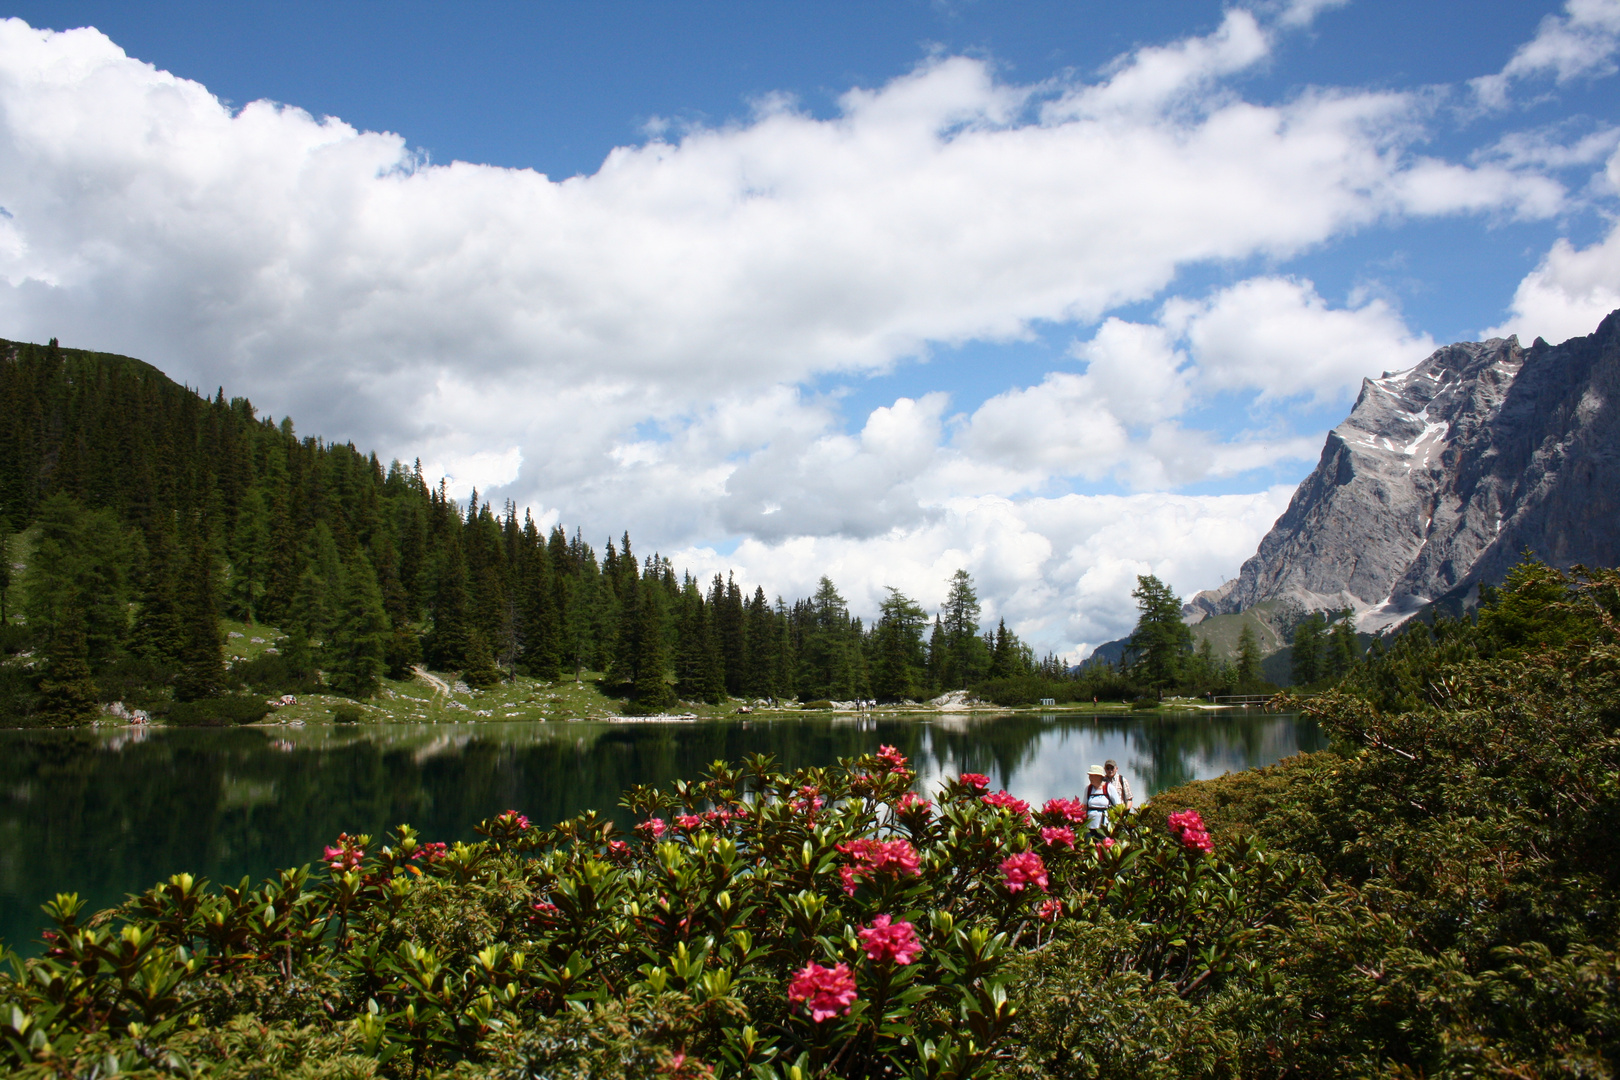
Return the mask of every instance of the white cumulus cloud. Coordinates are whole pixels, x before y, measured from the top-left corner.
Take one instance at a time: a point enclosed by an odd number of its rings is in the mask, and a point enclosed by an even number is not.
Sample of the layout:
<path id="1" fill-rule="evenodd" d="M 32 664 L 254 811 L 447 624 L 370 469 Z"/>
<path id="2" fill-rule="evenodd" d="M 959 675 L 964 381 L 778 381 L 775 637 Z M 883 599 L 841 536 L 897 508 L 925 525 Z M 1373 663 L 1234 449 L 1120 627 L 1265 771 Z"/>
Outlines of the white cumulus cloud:
<path id="1" fill-rule="evenodd" d="M 1306 282 L 1266 275 L 1196 299 L 1162 301 L 1186 268 L 1288 258 L 1369 225 L 1440 214 L 1546 217 L 1565 207 L 1565 190 L 1532 155 L 1456 163 L 1419 153 L 1433 105 L 1425 93 L 1312 88 L 1271 104 L 1245 100 L 1232 79 L 1265 63 L 1284 34 L 1330 4 L 1303 0 L 1268 18 L 1233 8 L 1213 33 L 1132 50 L 1094 79 L 1012 84 L 981 59 L 942 55 L 885 84 L 850 89 L 826 119 L 771 97 L 742 121 L 614 149 L 594 174 L 556 180 L 533 171 L 421 160 L 404 139 L 266 101 L 232 109 L 202 86 L 139 61 L 96 30 L 48 31 L 0 20 L 0 334 L 140 355 L 194 385 L 223 385 L 314 432 L 422 460 L 545 517 L 633 535 L 704 565 L 729 562 L 789 596 L 825 571 L 861 598 L 890 583 L 928 599 L 959 564 L 1039 643 L 1070 648 L 1117 634 L 1135 568 L 1154 568 L 1188 591 L 1233 573 L 1283 504 L 1278 493 L 1194 498 L 1152 491 L 1315 455 L 1315 433 L 1218 437 L 1188 420 L 1203 395 L 1235 389 L 1263 399 L 1330 400 L 1359 373 L 1393 366 L 1427 342 L 1378 301 L 1334 309 Z M 943 392 L 902 396 L 845 426 L 836 393 L 810 389 L 926 358 L 937 344 L 1015 341 L 1053 323 L 1085 331 L 1069 366 L 956 414 Z M 1560 27 L 1588 35 L 1603 7 L 1575 2 Z M 1128 496 L 1062 494 L 1077 478 L 1116 481 Z M 1164 302 L 1155 322 L 1121 319 L 1122 305 Z M 1553 252 L 1548 279 L 1575 281 L 1574 262 Z"/>
<path id="2" fill-rule="evenodd" d="M 1471 84 L 1485 106 L 1500 108 L 1507 104 L 1514 81 L 1551 75 L 1559 84 L 1580 77 L 1610 76 L 1617 70 L 1614 57 L 1620 46 L 1620 0 L 1567 0 L 1563 15 L 1547 15 L 1541 22 L 1533 39 L 1520 46 L 1500 72 L 1473 80 Z"/>

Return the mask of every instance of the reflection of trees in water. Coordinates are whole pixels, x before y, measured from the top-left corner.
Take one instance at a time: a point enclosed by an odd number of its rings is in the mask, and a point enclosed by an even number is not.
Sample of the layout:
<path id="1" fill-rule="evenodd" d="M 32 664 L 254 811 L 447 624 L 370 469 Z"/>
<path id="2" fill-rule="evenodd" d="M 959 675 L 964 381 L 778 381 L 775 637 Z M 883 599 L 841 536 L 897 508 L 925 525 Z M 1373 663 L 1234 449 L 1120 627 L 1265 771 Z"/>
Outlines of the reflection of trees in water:
<path id="1" fill-rule="evenodd" d="M 1144 795 L 1188 782 L 1201 774 L 1208 775 L 1248 768 L 1258 762 L 1270 763 L 1297 752 L 1321 749 L 1327 744 L 1314 723 L 1298 717 L 1259 714 L 1224 716 L 1212 719 L 1204 716 L 1166 716 L 1135 726 L 1122 719 L 1110 721 L 1126 729 L 1125 735 L 1137 756 L 1139 769 L 1148 762 L 1141 788 Z"/>
<path id="2" fill-rule="evenodd" d="M 575 724 L 493 725 L 447 732 L 441 727 L 282 730 L 236 729 L 154 731 L 147 739 L 117 741 L 86 732 L 8 732 L 0 737 L 0 939 L 19 946 L 34 937 L 41 922 L 38 905 L 58 891 L 76 891 L 100 907 L 184 869 L 229 882 L 312 860 L 339 831 L 378 833 L 407 820 L 431 839 L 470 838 L 476 822 L 511 807 L 544 824 L 593 808 L 616 814 L 621 792 L 637 783 L 663 784 L 699 775 L 713 762 L 769 752 L 785 769 L 828 764 L 890 744 L 900 747 L 925 773 L 957 768 L 990 774 L 1001 787 L 1033 763 L 1056 736 L 1101 724 L 1116 726 L 1152 765 L 1147 791 L 1181 781 L 1201 762 L 1229 760 L 1237 767 L 1282 756 L 1315 736 L 1282 717 L 1104 719 L 1019 714 L 996 717 L 828 719 L 631 725 Z"/>

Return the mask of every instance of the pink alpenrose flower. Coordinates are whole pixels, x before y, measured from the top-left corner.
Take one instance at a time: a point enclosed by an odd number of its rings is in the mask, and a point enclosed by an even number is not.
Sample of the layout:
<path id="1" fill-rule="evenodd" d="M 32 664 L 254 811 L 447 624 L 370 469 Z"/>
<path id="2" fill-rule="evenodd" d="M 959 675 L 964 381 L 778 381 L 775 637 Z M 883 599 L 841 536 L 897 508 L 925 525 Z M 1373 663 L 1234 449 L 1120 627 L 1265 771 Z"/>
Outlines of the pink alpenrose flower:
<path id="1" fill-rule="evenodd" d="M 1208 854 L 1214 851 L 1214 844 L 1206 829 L 1201 817 L 1196 810 L 1186 809 L 1168 815 L 1167 824 L 1170 830 L 1182 843 L 1189 852 Z"/>
<path id="2" fill-rule="evenodd" d="M 833 1017 L 847 1015 L 857 996 L 854 978 L 847 964 L 841 962 L 830 968 L 811 962 L 793 976 L 787 992 L 790 1001 L 804 1003 L 813 1021 L 820 1022 Z"/>
<path id="3" fill-rule="evenodd" d="M 1055 816 L 1072 823 L 1080 823 L 1086 821 L 1087 811 L 1085 806 L 1079 798 L 1061 799 L 1055 798 L 1048 801 L 1043 808 L 1043 814 Z"/>
<path id="4" fill-rule="evenodd" d="M 912 923 L 903 920 L 894 922 L 888 914 L 878 914 L 869 927 L 859 930 L 857 935 L 869 959 L 882 963 L 910 964 L 922 950 Z"/>
<path id="5" fill-rule="evenodd" d="M 1049 880 L 1042 858 L 1034 852 L 1024 852 L 1008 856 L 1000 865 L 1008 891 L 1014 893 L 1022 891 L 1027 885 L 1033 885 L 1043 892 L 1047 891 Z"/>
<path id="6" fill-rule="evenodd" d="M 925 818 L 929 816 L 933 805 L 931 801 L 913 792 L 908 791 L 896 802 L 896 808 L 901 815 L 917 814 Z"/>
<path id="7" fill-rule="evenodd" d="M 1073 829 L 1067 826 L 1059 827 L 1044 827 L 1039 831 L 1044 842 L 1049 846 L 1056 846 L 1061 844 L 1073 849 L 1075 845 L 1075 835 Z"/>
<path id="8" fill-rule="evenodd" d="M 876 756 L 882 764 L 883 770 L 887 772 L 905 769 L 908 763 L 906 756 L 893 746 L 887 745 L 881 745 Z"/>
<path id="9" fill-rule="evenodd" d="M 981 796 L 981 801 L 985 804 L 1000 810 L 1007 810 L 1028 820 L 1030 807 L 1028 803 L 1011 795 L 1005 790 Z"/>

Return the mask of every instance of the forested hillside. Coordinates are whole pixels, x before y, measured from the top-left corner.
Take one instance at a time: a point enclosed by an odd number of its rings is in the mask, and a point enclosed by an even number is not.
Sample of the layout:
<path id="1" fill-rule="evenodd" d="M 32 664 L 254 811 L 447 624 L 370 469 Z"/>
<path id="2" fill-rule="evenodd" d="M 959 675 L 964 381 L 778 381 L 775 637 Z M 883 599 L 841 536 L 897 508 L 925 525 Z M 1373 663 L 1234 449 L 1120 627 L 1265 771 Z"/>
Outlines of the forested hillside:
<path id="1" fill-rule="evenodd" d="M 1004 626 L 981 636 L 978 599 L 969 575 L 957 573 L 946 606 L 931 619 L 913 600 L 893 590 L 872 626 L 855 617 L 831 580 L 793 603 L 718 575 L 706 584 L 680 572 L 662 555 L 637 556 L 627 534 L 597 550 L 577 530 L 543 529 L 511 505 L 459 504 L 413 466 L 384 463 L 352 446 L 296 436 L 292 421 L 260 418 L 246 398 L 203 397 L 136 359 L 48 346 L 0 342 L 0 540 L 9 550 L 3 573 L 25 564 L 0 621 L 0 643 L 14 659 L 0 667 L 0 716 L 7 722 L 80 723 L 103 703 L 121 700 L 151 708 L 249 690 L 259 694 L 318 685 L 360 699 L 372 694 L 383 676 L 406 677 L 418 662 L 484 686 L 516 673 L 547 679 L 583 671 L 602 671 L 604 687 L 650 712 L 683 700 L 718 702 L 728 697 L 901 700 L 996 679 L 1042 674 L 1028 649 Z M 220 617 L 274 626 L 286 637 L 272 654 L 227 669 Z M 1049 658 L 1044 674 L 1058 678 L 1063 666 Z"/>

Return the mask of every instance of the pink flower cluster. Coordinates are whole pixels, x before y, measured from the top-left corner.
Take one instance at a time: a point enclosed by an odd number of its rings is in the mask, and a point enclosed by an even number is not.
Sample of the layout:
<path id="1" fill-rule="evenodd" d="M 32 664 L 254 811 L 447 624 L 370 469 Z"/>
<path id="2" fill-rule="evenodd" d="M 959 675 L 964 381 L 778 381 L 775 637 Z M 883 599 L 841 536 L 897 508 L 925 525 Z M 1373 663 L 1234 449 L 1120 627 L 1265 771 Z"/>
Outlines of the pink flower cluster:
<path id="1" fill-rule="evenodd" d="M 1181 842 L 1189 852 L 1209 854 L 1214 850 L 1213 840 L 1209 835 L 1200 816 L 1196 810 L 1188 809 L 1172 813 L 1168 816 L 1167 823 L 1170 830 Z"/>
<path id="2" fill-rule="evenodd" d="M 824 799 L 820 796 L 818 788 L 812 785 L 806 785 L 800 788 L 800 797 L 789 801 L 789 806 L 794 810 L 801 813 L 812 814 L 824 805 Z"/>
<path id="3" fill-rule="evenodd" d="M 1073 849 L 1075 845 L 1075 835 L 1073 829 L 1067 826 L 1059 827 L 1044 827 L 1039 831 L 1044 842 L 1049 846 L 1056 846 L 1061 844 Z"/>
<path id="4" fill-rule="evenodd" d="M 870 875 L 888 873 L 898 876 L 918 876 L 920 872 L 920 856 L 910 842 L 902 839 L 885 841 L 863 838 L 857 840 L 839 843 L 836 849 L 852 858 L 854 865 L 841 867 L 840 874 L 845 892 L 853 896 L 857 881 Z"/>
<path id="5" fill-rule="evenodd" d="M 926 819 L 931 814 L 932 802 L 914 792 L 907 791 L 896 803 L 896 809 L 902 815 L 919 815 Z"/>
<path id="6" fill-rule="evenodd" d="M 740 806 L 732 808 L 722 808 L 706 811 L 701 814 L 693 814 L 689 813 L 678 815 L 673 819 L 679 828 L 688 832 L 693 832 L 704 826 L 716 827 L 725 825 L 731 819 L 749 817 L 749 810 Z"/>
<path id="7" fill-rule="evenodd" d="M 322 861 L 333 871 L 347 871 L 357 869 L 364 855 L 364 847 L 357 838 L 343 832 L 337 839 L 336 844 L 323 849 Z"/>
<path id="8" fill-rule="evenodd" d="M 889 745 L 881 745 L 877 757 L 882 764 L 883 771 L 888 772 L 906 769 L 908 764 L 908 758 L 894 747 Z"/>
<path id="9" fill-rule="evenodd" d="M 429 842 L 419 845 L 412 853 L 410 859 L 421 859 L 431 863 L 435 863 L 445 858 L 448 852 L 447 844 L 441 842 Z"/>
<path id="10" fill-rule="evenodd" d="M 922 945 L 918 940 L 913 923 L 902 920 L 895 923 L 887 913 L 876 916 L 870 926 L 859 930 L 857 935 L 869 959 L 875 962 L 908 965 L 922 952 Z"/>
<path id="11" fill-rule="evenodd" d="M 515 810 L 510 809 L 497 816 L 485 826 L 480 826 L 478 830 L 496 839 L 513 837 L 515 835 L 529 830 L 531 826 L 530 820 L 524 815 Z"/>
<path id="12" fill-rule="evenodd" d="M 1047 891 L 1049 882 L 1048 875 L 1041 856 L 1033 852 L 1023 852 L 1008 856 L 1000 865 L 1008 891 L 1014 893 L 1021 892 L 1026 886 L 1033 885 L 1043 892 Z"/>
<path id="13" fill-rule="evenodd" d="M 987 775 L 972 773 L 962 773 L 959 778 L 959 782 L 972 791 L 982 793 L 989 789 L 990 781 Z"/>
<path id="14" fill-rule="evenodd" d="M 1054 798 L 1048 801 L 1043 808 L 1043 813 L 1048 815 L 1055 816 L 1072 823 L 1081 823 L 1085 821 L 1087 816 L 1086 808 L 1079 798 L 1059 799 Z"/>
<path id="15" fill-rule="evenodd" d="M 1055 922 L 1063 913 L 1063 902 L 1055 897 L 1048 897 L 1040 906 L 1037 913 L 1040 920 L 1047 923 Z"/>
<path id="16" fill-rule="evenodd" d="M 1011 795 L 1004 790 L 981 796 L 981 801 L 987 805 L 1000 810 L 1006 810 L 1020 816 L 1027 822 L 1030 818 L 1030 807 L 1028 803 Z"/>
<path id="17" fill-rule="evenodd" d="M 667 829 L 667 823 L 661 818 L 653 817 L 635 826 L 635 830 L 653 841 L 662 837 Z"/>
<path id="18" fill-rule="evenodd" d="M 854 978 L 847 963 L 839 963 L 830 968 L 810 962 L 794 976 L 789 985 L 788 996 L 791 1001 L 805 1003 L 813 1021 L 818 1022 L 837 1016 L 847 1015 L 857 995 Z"/>

